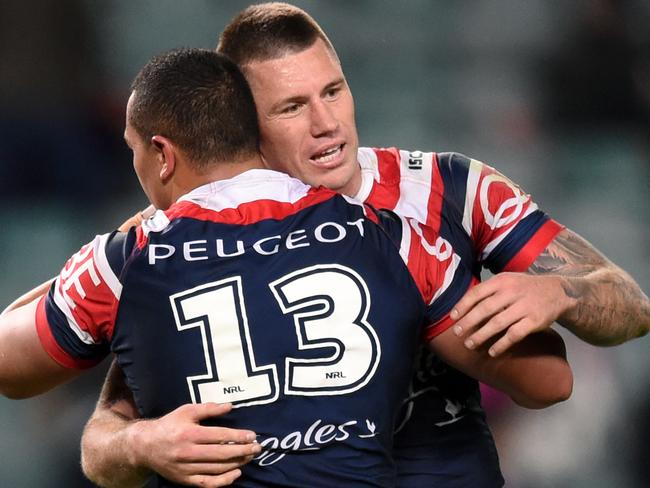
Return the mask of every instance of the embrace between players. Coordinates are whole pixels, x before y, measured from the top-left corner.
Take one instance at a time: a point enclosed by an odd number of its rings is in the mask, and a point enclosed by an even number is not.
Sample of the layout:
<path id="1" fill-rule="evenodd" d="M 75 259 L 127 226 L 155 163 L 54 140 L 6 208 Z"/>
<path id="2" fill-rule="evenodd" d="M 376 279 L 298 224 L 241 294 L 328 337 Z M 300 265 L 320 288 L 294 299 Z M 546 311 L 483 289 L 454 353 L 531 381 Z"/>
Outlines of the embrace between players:
<path id="1" fill-rule="evenodd" d="M 125 136 L 141 186 L 157 211 L 145 220 L 137 216 L 117 232 L 100 235 L 71 258 L 51 286 L 39 287 L 17 300 L 0 318 L 0 391 L 15 399 L 38 394 L 70 379 L 114 352 L 116 357 L 82 441 L 83 471 L 100 486 L 142 486 L 155 472 L 158 486 L 311 486 L 490 487 L 503 485 L 494 445 L 481 408 L 478 380 L 500 389 L 524 407 L 541 408 L 569 398 L 573 382 L 562 340 L 550 327 L 555 320 L 592 345 L 616 344 L 646 334 L 650 325 L 650 303 L 636 283 L 583 239 L 546 216 L 523 191 L 491 167 L 461 155 L 358 147 L 352 97 L 333 46 L 313 19 L 297 7 L 275 3 L 248 7 L 226 27 L 216 52 L 195 49 L 173 51 L 154 58 L 137 75 L 127 107 Z M 479 284 L 483 266 L 498 274 Z"/>

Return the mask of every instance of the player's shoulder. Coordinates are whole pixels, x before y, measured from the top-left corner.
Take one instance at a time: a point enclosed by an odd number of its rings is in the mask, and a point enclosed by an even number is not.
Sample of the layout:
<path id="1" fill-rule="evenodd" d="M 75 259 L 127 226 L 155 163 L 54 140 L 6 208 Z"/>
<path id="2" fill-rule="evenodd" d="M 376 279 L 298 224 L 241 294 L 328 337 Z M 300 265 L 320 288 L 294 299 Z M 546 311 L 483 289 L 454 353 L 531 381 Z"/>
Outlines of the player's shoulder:
<path id="1" fill-rule="evenodd" d="M 107 265 L 114 269 L 121 267 L 129 256 L 135 244 L 136 233 L 132 230 L 127 232 L 114 231 L 112 232 L 98 235 L 91 241 L 80 248 L 80 250 L 71 257 L 66 264 L 63 271 L 69 271 L 85 261 L 90 260 Z"/>
<path id="2" fill-rule="evenodd" d="M 251 170 L 226 180 L 218 180 L 194 189 L 183 196 L 165 211 L 160 211 L 143 224 L 143 233 L 147 236 L 153 232 L 159 233 L 171 226 L 178 226 L 180 220 L 210 222 L 215 224 L 250 225 L 265 220 L 280 220 L 291 216 L 303 210 L 337 198 L 338 194 L 332 190 L 322 187 L 315 188 L 285 174 L 275 171 L 258 169 Z"/>
<path id="3" fill-rule="evenodd" d="M 461 170 L 466 169 L 470 167 L 473 160 L 480 164 L 483 164 L 464 154 L 459 152 L 454 152 L 446 151 L 444 152 L 440 152 L 437 156 L 438 164 L 440 168 L 447 168 L 450 170 Z"/>
<path id="4" fill-rule="evenodd" d="M 402 149 L 397 147 L 360 147 L 358 151 L 358 159 L 359 163 L 363 169 L 375 169 L 381 172 L 390 171 L 395 171 L 394 176 L 398 179 L 401 175 L 401 170 L 410 171 L 408 170 L 419 171 L 428 163 L 435 162 L 438 153 L 427 151 Z"/>
<path id="5" fill-rule="evenodd" d="M 389 178 L 398 179 L 428 172 L 435 166 L 442 170 L 456 173 L 466 171 L 472 166 L 489 168 L 489 166 L 460 152 L 448 151 L 439 152 L 419 149 L 407 149 L 395 147 L 359 147 L 358 152 L 358 162 L 363 170 L 374 171 L 379 179 L 385 180 Z"/>

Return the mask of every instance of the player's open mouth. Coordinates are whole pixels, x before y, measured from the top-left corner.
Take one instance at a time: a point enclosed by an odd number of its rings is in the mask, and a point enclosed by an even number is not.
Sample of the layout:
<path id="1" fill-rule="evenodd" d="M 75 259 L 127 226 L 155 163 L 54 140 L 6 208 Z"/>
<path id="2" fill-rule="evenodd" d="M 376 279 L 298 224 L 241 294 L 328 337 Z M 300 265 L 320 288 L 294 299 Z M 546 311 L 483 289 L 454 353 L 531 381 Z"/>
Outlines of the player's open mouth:
<path id="1" fill-rule="evenodd" d="M 327 168 L 334 167 L 338 165 L 342 162 L 343 148 L 345 144 L 341 144 L 329 147 L 317 153 L 310 157 L 310 161 L 316 164 Z"/>

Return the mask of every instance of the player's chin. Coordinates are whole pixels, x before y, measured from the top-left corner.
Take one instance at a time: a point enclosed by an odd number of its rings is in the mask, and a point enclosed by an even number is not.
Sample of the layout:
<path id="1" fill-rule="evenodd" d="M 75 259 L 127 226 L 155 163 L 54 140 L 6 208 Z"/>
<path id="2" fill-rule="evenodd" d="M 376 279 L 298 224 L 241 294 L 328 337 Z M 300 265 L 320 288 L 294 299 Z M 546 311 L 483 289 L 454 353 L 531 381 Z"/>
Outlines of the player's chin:
<path id="1" fill-rule="evenodd" d="M 351 161 L 345 160 L 343 161 L 335 167 L 325 168 L 319 168 L 316 172 L 317 177 L 321 180 L 320 184 L 334 190 L 340 190 L 346 188 L 354 178 L 358 164 L 355 159 Z"/>
<path id="2" fill-rule="evenodd" d="M 312 184 L 312 185 L 325 187 L 335 191 L 342 191 L 347 187 L 352 177 L 351 171 L 342 165 L 334 169 L 323 171 L 316 177 L 313 179 L 317 182 Z"/>

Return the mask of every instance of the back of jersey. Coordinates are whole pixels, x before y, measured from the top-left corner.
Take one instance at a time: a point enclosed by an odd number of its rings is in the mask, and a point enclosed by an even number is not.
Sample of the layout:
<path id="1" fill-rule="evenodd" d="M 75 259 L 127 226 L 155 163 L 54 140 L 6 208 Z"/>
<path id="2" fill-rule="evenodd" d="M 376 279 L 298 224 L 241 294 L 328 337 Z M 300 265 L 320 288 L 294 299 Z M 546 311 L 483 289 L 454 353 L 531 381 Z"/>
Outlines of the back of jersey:
<path id="1" fill-rule="evenodd" d="M 222 426 L 255 430 L 264 451 L 244 469 L 237 486 L 394 486 L 394 466 L 390 453 L 395 415 L 406 393 L 414 349 L 428 317 L 426 305 L 396 246 L 402 235 L 398 224 L 393 237 L 366 217 L 364 208 L 326 190 L 313 190 L 277 173 L 254 172 L 227 184 L 211 184 L 193 191 L 164 214 L 160 213 L 123 246 L 128 249 L 120 276 L 122 289 L 111 345 L 125 374 L 141 414 L 146 417 L 160 416 L 187 402 L 233 402 L 234 410 L 214 421 Z M 160 486 L 173 486 L 161 479 Z"/>

